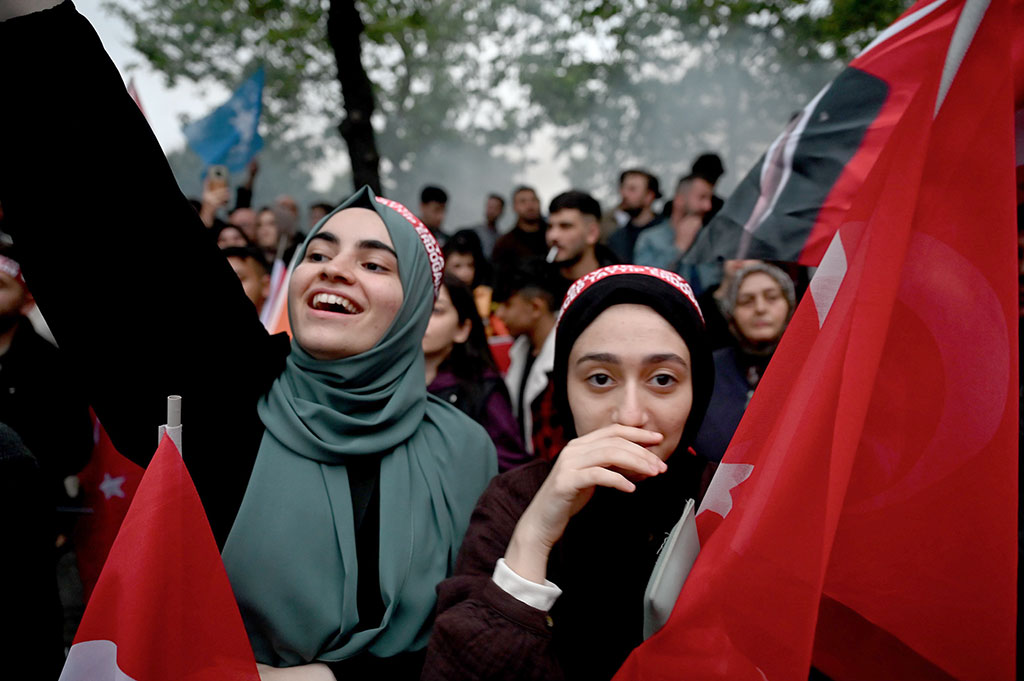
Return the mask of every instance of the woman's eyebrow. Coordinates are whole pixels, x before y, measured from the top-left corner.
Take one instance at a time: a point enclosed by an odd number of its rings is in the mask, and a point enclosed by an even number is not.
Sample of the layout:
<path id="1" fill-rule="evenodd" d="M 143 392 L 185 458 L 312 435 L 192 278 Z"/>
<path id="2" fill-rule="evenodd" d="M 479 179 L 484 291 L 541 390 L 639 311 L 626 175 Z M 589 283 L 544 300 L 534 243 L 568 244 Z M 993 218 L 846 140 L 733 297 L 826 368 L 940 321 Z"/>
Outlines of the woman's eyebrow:
<path id="1" fill-rule="evenodd" d="M 324 231 L 320 231 L 315 234 L 311 237 L 310 242 L 312 243 L 313 240 L 321 240 L 325 241 L 329 243 L 335 244 L 339 243 L 338 237 L 334 234 L 330 232 Z"/>
<path id="2" fill-rule="evenodd" d="M 684 367 L 688 367 L 688 362 L 678 355 L 674 353 L 661 353 L 646 356 L 642 362 L 645 364 L 678 363 Z"/>
<path id="3" fill-rule="evenodd" d="M 591 353 L 582 356 L 578 359 L 576 364 L 578 365 L 587 361 L 592 361 L 602 363 L 621 364 L 621 361 L 618 356 L 610 353 Z"/>
<path id="4" fill-rule="evenodd" d="M 358 243 L 358 248 L 361 249 L 382 250 L 387 252 L 397 259 L 397 254 L 393 248 L 378 240 L 369 239 L 371 240 L 363 240 Z"/>

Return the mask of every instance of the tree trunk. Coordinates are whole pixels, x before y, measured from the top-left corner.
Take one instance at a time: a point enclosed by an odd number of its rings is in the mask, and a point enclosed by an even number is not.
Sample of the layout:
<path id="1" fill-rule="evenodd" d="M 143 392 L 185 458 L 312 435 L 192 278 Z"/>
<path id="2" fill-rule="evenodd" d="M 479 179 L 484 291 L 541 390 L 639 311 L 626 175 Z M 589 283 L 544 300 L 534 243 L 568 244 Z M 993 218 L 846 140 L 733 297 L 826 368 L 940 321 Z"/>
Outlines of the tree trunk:
<path id="1" fill-rule="evenodd" d="M 331 0 L 327 24 L 328 38 L 335 56 L 344 103 L 345 119 L 337 126 L 349 150 L 354 187 L 357 189 L 366 184 L 377 194 L 381 192 L 380 169 L 380 158 L 371 121 L 375 106 L 375 100 L 371 84 L 361 60 L 361 38 L 364 26 L 354 0 Z"/>

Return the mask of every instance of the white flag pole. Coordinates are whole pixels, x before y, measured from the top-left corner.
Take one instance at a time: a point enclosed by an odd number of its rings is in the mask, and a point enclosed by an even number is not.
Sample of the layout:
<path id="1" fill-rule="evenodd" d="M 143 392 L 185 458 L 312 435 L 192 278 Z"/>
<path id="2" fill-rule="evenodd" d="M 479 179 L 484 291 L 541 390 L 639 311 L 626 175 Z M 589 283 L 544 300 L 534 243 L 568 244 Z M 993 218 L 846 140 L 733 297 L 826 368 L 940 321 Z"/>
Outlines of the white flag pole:
<path id="1" fill-rule="evenodd" d="M 159 440 L 162 440 L 165 433 L 168 435 L 177 448 L 180 454 L 182 450 L 181 433 L 182 435 L 181 412 L 181 396 L 176 395 L 172 395 L 167 397 L 167 423 L 159 427 Z"/>

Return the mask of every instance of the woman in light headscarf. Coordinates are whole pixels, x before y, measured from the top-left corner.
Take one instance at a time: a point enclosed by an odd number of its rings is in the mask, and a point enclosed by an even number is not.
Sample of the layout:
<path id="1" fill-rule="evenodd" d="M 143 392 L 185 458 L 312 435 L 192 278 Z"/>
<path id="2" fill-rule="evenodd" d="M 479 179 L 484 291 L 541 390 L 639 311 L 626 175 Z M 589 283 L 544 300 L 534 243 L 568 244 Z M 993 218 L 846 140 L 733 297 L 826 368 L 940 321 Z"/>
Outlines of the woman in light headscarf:
<path id="1" fill-rule="evenodd" d="M 720 461 L 770 360 L 795 309 L 795 290 L 792 280 L 779 268 L 763 262 L 755 261 L 740 269 L 731 280 L 726 293 L 724 308 L 736 346 L 718 349 L 713 355 L 716 375 L 715 388 L 704 423 L 693 446 L 700 455 L 714 462 Z"/>
<path id="2" fill-rule="evenodd" d="M 293 667 L 297 679 L 320 674 L 413 679 L 419 675 L 435 599 L 435 584 L 449 574 L 474 502 L 496 469 L 494 449 L 485 431 L 458 410 L 427 395 L 421 343 L 444 266 L 439 247 L 406 208 L 362 189 L 321 222 L 297 251 L 288 296 L 293 339 L 266 334 L 238 281 L 177 187 L 151 132 L 88 23 L 68 4 L 0 22 L 0 58 L 6 66 L 0 84 L 5 98 L 22 103 L 0 110 L 6 148 L 0 162 L 0 192 L 11 231 L 25 255 L 23 266 L 41 308 L 119 451 L 145 466 L 152 453 L 167 394 L 183 395 L 184 455 L 222 553 L 261 672 L 273 676 L 273 667 Z M 83 224 L 116 177 L 119 208 Z M 60 102 L 89 101 L 70 117 Z M 59 103 L 38 86 L 44 81 L 61 93 Z M 39 164 L 61 150 L 61 165 Z M 49 191 L 55 181 L 64 188 L 56 201 Z"/>

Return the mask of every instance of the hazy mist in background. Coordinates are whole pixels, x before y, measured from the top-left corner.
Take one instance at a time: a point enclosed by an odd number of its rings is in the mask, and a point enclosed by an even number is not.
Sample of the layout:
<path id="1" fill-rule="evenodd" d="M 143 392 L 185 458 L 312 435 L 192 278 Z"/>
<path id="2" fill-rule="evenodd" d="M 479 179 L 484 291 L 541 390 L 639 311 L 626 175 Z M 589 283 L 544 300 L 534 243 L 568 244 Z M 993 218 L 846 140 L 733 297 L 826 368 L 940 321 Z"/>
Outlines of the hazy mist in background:
<path id="1" fill-rule="evenodd" d="M 471 139 L 436 141 L 423 147 L 404 169 L 382 163 L 386 194 L 417 211 L 421 186 L 436 183 L 450 194 L 445 231 L 481 222 L 486 195 L 494 191 L 508 198 L 513 185 L 526 184 L 536 187 L 544 209 L 556 194 L 573 187 L 593 193 L 606 209 L 616 203 L 618 173 L 626 167 L 646 167 L 660 179 L 663 193 L 669 200 L 677 179 L 688 172 L 693 158 L 709 150 L 720 154 L 727 169 L 716 192 L 726 197 L 784 126 L 792 113 L 800 108 L 837 73 L 834 66 L 801 64 L 798 73 L 757 74 L 739 61 L 750 58 L 751 48 L 745 44 L 746 56 L 732 60 L 717 54 L 684 69 L 652 68 L 644 77 L 608 87 L 601 100 L 609 104 L 584 115 L 593 123 L 585 133 L 547 126 L 535 131 L 529 143 L 521 148 L 487 147 Z M 199 197 L 203 163 L 184 146 L 180 117 L 200 118 L 227 99 L 231 92 L 218 84 L 180 83 L 172 89 L 129 47 L 131 36 L 125 25 L 104 11 L 101 0 L 76 0 L 80 11 L 91 20 L 126 81 L 133 76 L 144 108 L 185 195 Z M 346 149 L 335 130 L 317 134 L 318 123 L 307 122 L 308 134 L 314 135 L 323 159 L 310 167 L 301 150 L 265 136 L 266 147 L 254 189 L 254 208 L 270 203 L 278 194 L 293 194 L 303 208 L 302 225 L 307 225 L 305 210 L 315 201 L 339 202 L 351 192 Z M 514 219 L 509 201 L 500 224 L 507 230 Z M 750 36 L 733 35 L 733 43 L 756 39 L 752 28 Z M 117 3 L 132 6 L 132 0 Z"/>

